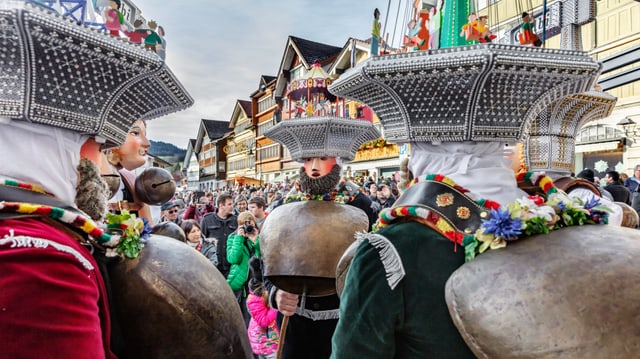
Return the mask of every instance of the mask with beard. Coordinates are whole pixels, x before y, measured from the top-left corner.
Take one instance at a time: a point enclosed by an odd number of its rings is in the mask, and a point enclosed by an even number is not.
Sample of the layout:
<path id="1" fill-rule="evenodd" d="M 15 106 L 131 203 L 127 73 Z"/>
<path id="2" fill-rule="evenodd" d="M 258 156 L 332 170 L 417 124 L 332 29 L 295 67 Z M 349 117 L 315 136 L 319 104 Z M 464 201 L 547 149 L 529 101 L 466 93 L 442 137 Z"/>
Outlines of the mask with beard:
<path id="1" fill-rule="evenodd" d="M 329 174 L 316 178 L 311 177 L 307 175 L 303 167 L 300 168 L 300 184 L 302 191 L 314 195 L 321 195 L 334 191 L 340 180 L 341 167 L 336 163 Z"/>
<path id="2" fill-rule="evenodd" d="M 106 183 L 101 177 L 99 169 L 95 163 L 87 159 L 81 159 L 78 169 L 79 175 L 78 184 L 76 188 L 76 197 L 75 202 L 78 208 L 85 213 L 91 218 L 96 221 L 102 221 L 107 211 L 107 204 L 110 197 L 110 191 Z"/>

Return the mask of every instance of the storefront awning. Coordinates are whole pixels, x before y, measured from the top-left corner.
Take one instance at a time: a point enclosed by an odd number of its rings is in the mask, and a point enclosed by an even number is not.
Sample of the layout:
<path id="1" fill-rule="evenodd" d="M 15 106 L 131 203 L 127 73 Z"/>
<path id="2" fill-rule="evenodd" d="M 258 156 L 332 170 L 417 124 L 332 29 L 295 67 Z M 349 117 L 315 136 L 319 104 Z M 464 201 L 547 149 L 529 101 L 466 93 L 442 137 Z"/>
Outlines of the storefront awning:
<path id="1" fill-rule="evenodd" d="M 610 141 L 608 142 L 595 143 L 576 145 L 575 148 L 575 153 L 596 152 L 615 150 L 619 147 L 620 141 Z"/>
<path id="2" fill-rule="evenodd" d="M 233 182 L 234 181 L 241 184 L 246 184 L 259 186 L 260 184 L 260 180 L 254 178 L 242 176 L 237 176 L 233 178 Z"/>
<path id="3" fill-rule="evenodd" d="M 299 177 L 299 173 L 296 172 L 296 173 L 290 175 L 284 174 L 277 176 L 272 180 L 271 179 L 270 183 L 278 183 L 284 181 L 287 176 L 288 176 L 289 180 L 294 180 Z"/>

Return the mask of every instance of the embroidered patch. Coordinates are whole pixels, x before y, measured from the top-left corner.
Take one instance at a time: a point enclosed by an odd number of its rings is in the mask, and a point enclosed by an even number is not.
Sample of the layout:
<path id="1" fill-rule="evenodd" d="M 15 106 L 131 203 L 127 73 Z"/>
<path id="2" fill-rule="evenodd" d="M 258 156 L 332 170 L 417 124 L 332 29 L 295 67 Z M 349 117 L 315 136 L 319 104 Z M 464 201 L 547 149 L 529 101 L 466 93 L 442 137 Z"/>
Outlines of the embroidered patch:
<path id="1" fill-rule="evenodd" d="M 451 193 L 445 193 L 437 195 L 436 200 L 436 204 L 440 207 L 446 207 L 453 204 L 454 199 L 454 195 Z"/>
<path id="2" fill-rule="evenodd" d="M 87 270 L 94 270 L 93 265 L 81 254 L 74 248 L 46 239 L 26 236 L 14 236 L 14 231 L 10 229 L 10 234 L 1 239 L 0 240 L 0 247 L 8 245 L 9 248 L 20 248 L 24 247 L 39 248 L 44 248 L 51 247 L 57 250 L 71 255 L 77 259 Z"/>
<path id="3" fill-rule="evenodd" d="M 469 208 L 464 206 L 461 206 L 457 208 L 456 213 L 459 218 L 464 219 L 469 219 L 471 215 L 471 212 Z"/>

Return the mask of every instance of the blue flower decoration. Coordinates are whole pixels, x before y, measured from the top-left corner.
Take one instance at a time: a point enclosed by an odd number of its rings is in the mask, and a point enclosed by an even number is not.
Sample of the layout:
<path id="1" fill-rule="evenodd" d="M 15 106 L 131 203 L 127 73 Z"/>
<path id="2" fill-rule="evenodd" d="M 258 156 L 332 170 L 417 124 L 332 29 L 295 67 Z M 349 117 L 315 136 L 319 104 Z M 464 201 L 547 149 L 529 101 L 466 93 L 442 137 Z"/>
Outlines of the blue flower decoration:
<path id="1" fill-rule="evenodd" d="M 590 196 L 592 197 L 588 199 L 585 204 L 584 207 L 586 210 L 591 210 L 591 209 L 600 205 L 601 205 L 600 199 L 595 196 Z"/>
<path id="2" fill-rule="evenodd" d="M 152 230 L 152 228 L 147 218 L 143 217 L 139 217 L 141 218 L 144 224 L 144 227 L 142 233 L 140 233 L 141 237 L 141 239 L 146 240 L 149 238 Z"/>
<path id="3" fill-rule="evenodd" d="M 562 211 L 565 211 L 567 208 L 566 204 L 563 202 L 561 201 L 557 203 L 558 208 Z"/>
<path id="4" fill-rule="evenodd" d="M 490 218 L 483 220 L 482 228 L 484 229 L 484 233 L 488 234 L 492 234 L 496 237 L 501 237 L 508 241 L 511 240 L 516 240 L 521 233 L 522 222 L 520 218 L 512 218 L 508 210 L 501 208 L 497 210 L 492 209 Z"/>

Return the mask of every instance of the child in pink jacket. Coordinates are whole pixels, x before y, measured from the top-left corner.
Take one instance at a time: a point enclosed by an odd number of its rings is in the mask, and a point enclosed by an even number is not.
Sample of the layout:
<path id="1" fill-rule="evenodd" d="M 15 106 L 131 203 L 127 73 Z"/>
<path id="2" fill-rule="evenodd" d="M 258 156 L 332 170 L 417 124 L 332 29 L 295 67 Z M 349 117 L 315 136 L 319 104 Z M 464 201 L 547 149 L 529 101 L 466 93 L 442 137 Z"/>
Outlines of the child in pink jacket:
<path id="1" fill-rule="evenodd" d="M 246 303 L 251 317 L 248 329 L 248 334 L 253 352 L 261 359 L 275 359 L 277 353 L 279 341 L 279 330 L 276 323 L 277 310 L 269 307 L 268 300 L 268 292 L 262 283 L 261 264 L 259 259 L 254 257 L 250 261 L 251 278 L 249 281 L 249 287 L 250 291 Z"/>

